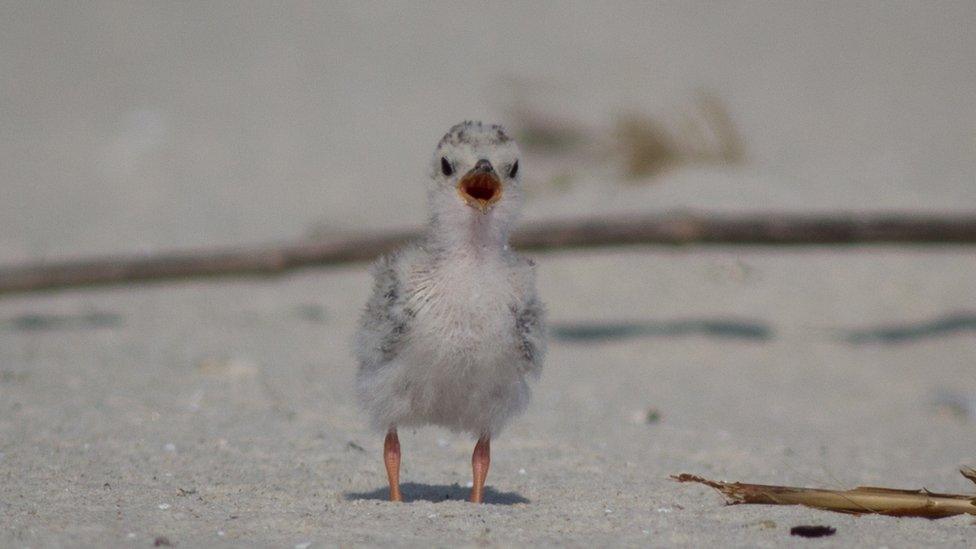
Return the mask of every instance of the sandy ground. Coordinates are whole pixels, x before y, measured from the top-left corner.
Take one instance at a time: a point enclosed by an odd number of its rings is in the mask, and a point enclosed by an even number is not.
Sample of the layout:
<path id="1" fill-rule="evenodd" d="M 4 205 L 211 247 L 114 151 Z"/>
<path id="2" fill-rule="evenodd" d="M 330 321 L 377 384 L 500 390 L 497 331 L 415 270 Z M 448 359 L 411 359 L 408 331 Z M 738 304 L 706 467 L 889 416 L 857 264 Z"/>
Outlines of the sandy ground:
<path id="1" fill-rule="evenodd" d="M 974 394 L 972 332 L 926 326 L 976 294 L 976 277 L 959 276 L 976 268 L 971 251 L 862 250 L 773 253 L 751 250 L 650 252 L 627 250 L 540 256 L 541 290 L 551 305 L 555 337 L 548 365 L 529 412 L 495 443 L 487 506 L 463 504 L 472 441 L 433 429 L 402 433 L 406 506 L 386 503 L 380 435 L 369 432 L 351 394 L 353 366 L 347 349 L 356 310 L 368 291 L 368 277 L 359 267 L 301 274 L 278 282 L 199 283 L 3 299 L 0 338 L 0 479 L 3 545 L 146 545 L 161 535 L 183 546 L 248 543 L 259 545 L 338 544 L 494 544 L 775 545 L 789 542 L 788 528 L 798 524 L 827 524 L 838 528 L 832 543 L 875 546 L 972 545 L 972 518 L 926 519 L 856 518 L 794 508 L 727 508 L 711 490 L 669 482 L 669 474 L 692 472 L 731 480 L 850 487 L 861 484 L 972 491 L 954 469 L 972 461 L 976 422 L 947 414 L 932 403 L 944 391 Z M 621 322 L 633 329 L 581 330 Z M 642 420 L 652 408 L 662 416 L 656 424 Z M 705 329 L 706 322 L 728 324 L 725 329 Z"/>
<path id="2" fill-rule="evenodd" d="M 971 248 L 858 248 L 776 250 L 751 248 L 617 249 L 537 255 L 540 290 L 549 306 L 553 332 L 548 362 L 528 412 L 494 443 L 487 506 L 464 504 L 472 441 L 434 429 L 402 432 L 406 505 L 386 503 L 380 435 L 370 432 L 352 397 L 353 362 L 348 344 L 370 284 L 364 265 L 305 271 L 281 279 L 202 281 L 0 297 L 0 547 L 149 546 L 160 536 L 179 547 L 380 545 L 775 546 L 802 544 L 788 532 L 797 524 L 828 524 L 838 532 L 816 546 L 973 546 L 976 533 L 970 516 L 937 521 L 847 516 L 790 507 L 726 507 L 712 490 L 669 481 L 683 471 L 730 480 L 838 487 L 872 485 L 972 492 L 955 468 L 975 462 L 976 256 Z M 642 210 L 976 210 L 975 8 L 971 2 L 899 3 L 572 5 L 430 5 L 422 13 L 389 4 L 178 4 L 95 3 L 80 7 L 9 2 L 0 18 L 0 259 L 4 262 L 97 253 L 268 241 L 318 231 L 404 226 L 424 219 L 420 177 L 439 133 L 461 118 L 486 117 L 512 123 L 505 101 L 507 79 L 533 81 L 536 105 L 601 132 L 622 109 L 667 114 L 698 86 L 720 94 L 744 138 L 747 161 L 739 166 L 684 166 L 643 185 L 615 182 L 606 166 L 582 167 L 569 187 L 547 187 L 548 171 L 524 165 L 533 188 L 527 218 Z"/>

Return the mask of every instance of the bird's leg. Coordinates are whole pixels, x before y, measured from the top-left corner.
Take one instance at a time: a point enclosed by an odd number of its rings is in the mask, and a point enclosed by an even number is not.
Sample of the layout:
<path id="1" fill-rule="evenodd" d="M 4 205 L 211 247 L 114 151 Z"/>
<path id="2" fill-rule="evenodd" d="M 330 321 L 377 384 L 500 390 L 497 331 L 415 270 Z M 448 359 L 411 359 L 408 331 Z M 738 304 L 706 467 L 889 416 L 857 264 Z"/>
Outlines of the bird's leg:
<path id="1" fill-rule="evenodd" d="M 399 472 L 401 453 L 396 429 L 391 427 L 386 436 L 384 446 L 384 460 L 388 475 L 390 494 L 390 501 L 398 502 L 402 501 L 399 484 Z"/>
<path id="2" fill-rule="evenodd" d="M 475 447 L 472 457 L 473 483 L 470 499 L 472 503 L 481 503 L 483 499 L 483 491 L 490 464 L 490 437 L 486 435 L 480 438 Z"/>

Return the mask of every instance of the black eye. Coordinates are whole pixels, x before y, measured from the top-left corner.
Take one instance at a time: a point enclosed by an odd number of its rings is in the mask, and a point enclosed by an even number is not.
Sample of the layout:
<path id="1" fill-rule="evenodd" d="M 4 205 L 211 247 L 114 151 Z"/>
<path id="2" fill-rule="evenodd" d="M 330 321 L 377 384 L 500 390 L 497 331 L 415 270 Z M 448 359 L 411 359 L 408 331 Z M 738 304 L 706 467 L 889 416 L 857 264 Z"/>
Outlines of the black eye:
<path id="1" fill-rule="evenodd" d="M 518 173 L 519 165 L 518 160 L 516 160 L 513 164 L 511 168 L 509 173 L 509 177 L 512 178 L 516 177 L 517 173 Z"/>
<path id="2" fill-rule="evenodd" d="M 449 162 L 445 157 L 441 157 L 441 169 L 444 176 L 451 176 L 454 172 L 453 168 Z"/>

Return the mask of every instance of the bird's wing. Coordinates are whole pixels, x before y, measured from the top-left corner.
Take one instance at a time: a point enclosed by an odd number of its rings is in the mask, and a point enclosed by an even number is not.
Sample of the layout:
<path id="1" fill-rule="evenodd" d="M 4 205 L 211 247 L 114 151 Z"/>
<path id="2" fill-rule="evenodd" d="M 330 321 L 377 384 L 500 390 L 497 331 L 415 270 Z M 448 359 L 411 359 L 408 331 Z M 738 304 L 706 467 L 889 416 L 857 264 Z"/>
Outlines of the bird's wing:
<path id="1" fill-rule="evenodd" d="M 537 297 L 533 296 L 513 311 L 515 318 L 516 339 L 521 357 L 523 361 L 522 366 L 527 373 L 537 376 L 541 373 L 542 364 L 546 349 L 545 326 L 545 309 L 541 301 Z"/>
<path id="2" fill-rule="evenodd" d="M 406 307 L 402 289 L 400 263 L 402 253 L 383 257 L 372 266 L 374 280 L 373 291 L 360 321 L 360 325 L 355 344 L 361 372 L 368 372 L 376 370 L 388 363 L 397 353 L 408 328 L 408 323 L 411 317 L 410 310 Z"/>
<path id="3" fill-rule="evenodd" d="M 512 309 L 515 319 L 516 340 L 523 363 L 522 366 L 527 373 L 537 376 L 541 373 L 542 364 L 546 349 L 546 328 L 545 323 L 546 313 L 544 305 L 537 295 L 535 287 L 535 263 L 529 259 L 513 255 L 513 265 L 516 278 L 516 285 L 520 290 L 522 298 Z"/>

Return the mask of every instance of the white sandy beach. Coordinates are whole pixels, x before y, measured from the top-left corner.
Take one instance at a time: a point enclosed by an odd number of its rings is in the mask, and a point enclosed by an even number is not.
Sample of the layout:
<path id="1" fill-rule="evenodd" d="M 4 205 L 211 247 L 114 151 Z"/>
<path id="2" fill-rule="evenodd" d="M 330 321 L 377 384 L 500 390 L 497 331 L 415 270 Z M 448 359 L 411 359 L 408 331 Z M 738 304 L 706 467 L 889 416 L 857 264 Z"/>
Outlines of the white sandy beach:
<path id="1" fill-rule="evenodd" d="M 0 296 L 0 547 L 151 546 L 160 535 L 178 547 L 407 545 L 730 546 L 973 546 L 973 517 L 938 520 L 854 517 L 794 507 L 728 506 L 709 488 L 674 483 L 668 476 L 686 471 L 718 479 L 842 488 L 866 485 L 974 492 L 956 468 L 976 464 L 976 416 L 965 415 L 976 396 L 976 255 L 971 247 L 847 247 L 841 248 L 639 247 L 534 254 L 553 332 L 545 371 L 527 413 L 494 442 L 487 506 L 464 504 L 473 441 L 435 429 L 401 432 L 405 505 L 387 503 L 380 435 L 370 431 L 354 400 L 350 340 L 370 283 L 365 264 L 307 270 L 277 279 L 222 279 Z M 976 6 L 970 2 L 910 3 L 435 5 L 420 11 L 389 4 L 95 4 L 73 7 L 14 1 L 0 12 L 0 262 L 274 241 L 311 234 L 413 226 L 425 220 L 423 181 L 430 153 L 445 128 L 464 118 L 486 118 L 518 127 L 508 103 L 510 82 L 529 82 L 532 106 L 609 136 L 614 115 L 635 110 L 654 117 L 679 109 L 698 88 L 720 96 L 742 137 L 746 160 L 738 165 L 683 165 L 640 183 L 615 180 L 613 167 L 590 159 L 573 163 L 570 185 L 549 185 L 561 169 L 539 152 L 522 165 L 533 188 L 525 219 L 689 209 L 720 211 L 976 212 Z M 830 524 L 837 535 L 808 543 L 788 534 L 796 524 Z"/>

